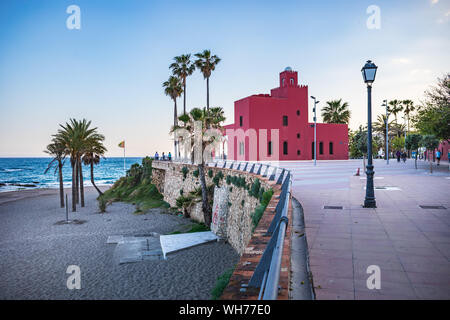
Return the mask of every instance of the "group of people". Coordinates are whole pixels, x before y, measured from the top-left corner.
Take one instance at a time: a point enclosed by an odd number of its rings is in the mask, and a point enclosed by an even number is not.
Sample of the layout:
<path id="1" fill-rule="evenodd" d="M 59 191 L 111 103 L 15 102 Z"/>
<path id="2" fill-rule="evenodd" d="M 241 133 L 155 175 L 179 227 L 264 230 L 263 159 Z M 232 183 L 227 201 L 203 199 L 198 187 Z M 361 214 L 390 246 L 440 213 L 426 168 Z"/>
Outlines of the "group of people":
<path id="1" fill-rule="evenodd" d="M 398 162 L 400 162 L 402 160 L 404 162 L 406 162 L 407 156 L 406 152 L 404 150 L 403 152 L 399 150 L 398 149 L 396 153 L 397 161 Z"/>
<path id="2" fill-rule="evenodd" d="M 395 153 L 397 158 L 397 162 L 400 162 L 401 160 L 404 162 L 406 162 L 407 155 L 405 151 L 396 150 L 398 151 Z M 441 156 L 441 151 L 439 150 L 437 150 L 435 154 L 436 160 L 437 160 L 437 164 L 439 167 Z M 424 159 L 427 159 L 427 151 L 425 151 L 424 155 Z"/>
<path id="3" fill-rule="evenodd" d="M 169 155 L 165 155 L 164 151 L 161 156 L 161 158 L 158 153 L 159 152 L 155 152 L 154 159 L 155 160 L 171 161 L 172 160 L 172 156 L 170 151 L 168 154 Z"/>

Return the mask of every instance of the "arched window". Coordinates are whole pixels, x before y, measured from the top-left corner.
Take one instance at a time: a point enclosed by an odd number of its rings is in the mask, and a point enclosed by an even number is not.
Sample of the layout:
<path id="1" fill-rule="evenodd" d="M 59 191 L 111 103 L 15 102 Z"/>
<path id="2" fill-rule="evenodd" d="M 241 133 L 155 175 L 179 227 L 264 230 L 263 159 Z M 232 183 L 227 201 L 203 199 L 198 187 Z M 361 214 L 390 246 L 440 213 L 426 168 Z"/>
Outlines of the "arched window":
<path id="1" fill-rule="evenodd" d="M 333 142 L 329 142 L 329 154 L 332 155 L 333 155 L 334 150 L 333 149 Z"/>
<path id="2" fill-rule="evenodd" d="M 288 143 L 289 142 L 285 141 L 283 143 L 283 153 L 284 155 L 288 155 Z"/>
<path id="3" fill-rule="evenodd" d="M 322 156 L 323 152 L 323 142 L 320 142 L 319 145 L 319 154 L 321 154 Z"/>
<path id="4" fill-rule="evenodd" d="M 290 78 L 290 84 L 293 85 L 294 85 L 294 78 Z"/>

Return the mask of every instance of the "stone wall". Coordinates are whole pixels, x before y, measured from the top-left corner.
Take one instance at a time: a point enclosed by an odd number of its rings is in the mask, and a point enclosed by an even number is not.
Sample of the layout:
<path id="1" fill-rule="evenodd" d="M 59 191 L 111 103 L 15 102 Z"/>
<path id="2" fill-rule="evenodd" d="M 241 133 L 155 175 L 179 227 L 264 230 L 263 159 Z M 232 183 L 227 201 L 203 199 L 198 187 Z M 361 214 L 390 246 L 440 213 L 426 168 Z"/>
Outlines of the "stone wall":
<path id="1" fill-rule="evenodd" d="M 213 183 L 208 174 L 209 169 L 213 170 L 214 176 L 219 169 L 225 176 L 219 184 L 222 198 L 228 199 L 230 204 L 228 208 L 226 228 L 224 232 L 227 240 L 241 256 L 239 261 L 221 298 L 226 299 L 238 300 L 247 299 L 254 300 L 258 298 L 259 290 L 248 288 L 242 291 L 242 286 L 248 283 L 255 269 L 261 258 L 270 237 L 265 234 L 274 216 L 274 210 L 278 202 L 278 198 L 281 192 L 281 186 L 272 181 L 257 175 L 231 169 L 205 167 L 205 172 L 207 184 Z M 196 166 L 157 161 L 153 161 L 153 179 L 159 190 L 163 190 L 164 199 L 172 205 L 175 205 L 175 200 L 180 194 L 180 190 L 191 191 L 200 185 L 197 178 L 191 174 L 196 170 Z M 260 178 L 261 186 L 267 191 L 270 187 L 274 192 L 273 196 L 254 232 L 251 219 L 251 215 L 259 204 L 258 200 L 249 195 L 248 191 L 235 185 L 226 183 L 226 175 L 246 176 L 246 183 L 253 183 L 256 178 Z M 278 299 L 288 299 L 291 267 L 290 261 L 291 257 L 291 223 L 289 223 L 286 232 L 284 243 L 279 284 L 280 288 Z M 200 202 L 191 209 L 191 218 L 203 222 L 203 216 Z M 289 201 L 288 219 L 292 222 L 292 210 L 291 201 Z M 183 166 L 187 166 L 189 171 L 185 179 L 181 171 Z"/>
<path id="2" fill-rule="evenodd" d="M 218 171 L 222 171 L 224 178 L 219 182 L 219 186 L 214 189 L 221 188 L 224 193 L 228 203 L 228 213 L 226 219 L 226 239 L 239 254 L 242 254 L 252 235 L 253 226 L 251 215 L 260 203 L 258 199 L 250 195 L 248 191 L 242 187 L 238 187 L 232 184 L 227 184 L 226 179 L 228 175 L 233 176 L 244 177 L 247 184 L 252 184 L 258 178 L 261 183 L 261 187 L 267 190 L 272 187 L 274 183 L 254 174 L 225 168 L 205 167 L 206 184 L 210 185 L 214 183 L 212 178 L 207 174 L 211 169 L 214 177 Z M 194 165 L 182 164 L 171 162 L 153 161 L 153 182 L 164 196 L 164 200 L 169 203 L 172 207 L 176 207 L 176 200 L 181 194 L 185 195 L 194 190 L 200 187 L 200 180 L 193 173 L 199 168 Z M 190 213 L 192 219 L 199 222 L 204 222 L 201 201 L 191 208 Z M 185 176 L 182 171 L 184 166 L 188 170 Z"/>

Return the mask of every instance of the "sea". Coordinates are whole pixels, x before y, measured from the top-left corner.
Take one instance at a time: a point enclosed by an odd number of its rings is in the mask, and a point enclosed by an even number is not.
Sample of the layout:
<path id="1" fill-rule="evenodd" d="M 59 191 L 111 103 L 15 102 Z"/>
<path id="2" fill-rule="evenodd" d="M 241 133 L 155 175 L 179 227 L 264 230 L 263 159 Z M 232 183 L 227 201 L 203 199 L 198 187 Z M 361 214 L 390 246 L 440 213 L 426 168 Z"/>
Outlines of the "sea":
<path id="1" fill-rule="evenodd" d="M 58 172 L 51 168 L 47 173 L 44 173 L 52 158 L 0 158 L 0 192 L 4 192 L 27 189 L 48 188 L 59 188 Z M 101 159 L 100 163 L 94 166 L 94 180 L 97 185 L 111 185 L 121 177 L 125 175 L 124 166 L 124 157 L 113 157 L 111 158 Z M 63 168 L 63 179 L 64 187 L 71 187 L 72 170 L 70 164 L 70 160 L 67 159 Z M 90 166 L 83 166 L 84 186 L 92 186 L 90 174 Z M 127 157 L 125 160 L 125 170 L 129 169 L 133 164 L 142 162 L 142 158 L 136 157 Z"/>

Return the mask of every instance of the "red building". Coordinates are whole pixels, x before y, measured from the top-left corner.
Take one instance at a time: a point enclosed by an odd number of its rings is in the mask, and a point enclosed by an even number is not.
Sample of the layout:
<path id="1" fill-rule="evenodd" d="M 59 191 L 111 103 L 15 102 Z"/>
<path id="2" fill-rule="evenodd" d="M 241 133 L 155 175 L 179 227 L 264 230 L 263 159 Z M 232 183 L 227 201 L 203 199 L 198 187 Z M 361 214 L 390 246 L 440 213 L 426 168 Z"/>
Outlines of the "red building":
<path id="1" fill-rule="evenodd" d="M 310 160 L 314 158 L 314 123 L 308 123 L 308 85 L 298 85 L 298 73 L 289 67 L 279 74 L 279 87 L 272 89 L 270 94 L 264 94 L 252 95 L 235 102 L 234 124 L 225 126 L 228 143 L 228 159 L 252 161 L 277 160 Z M 317 160 L 334 159 L 348 159 L 348 126 L 344 124 L 329 124 L 317 123 Z M 317 110 L 318 115 L 321 110 Z"/>

